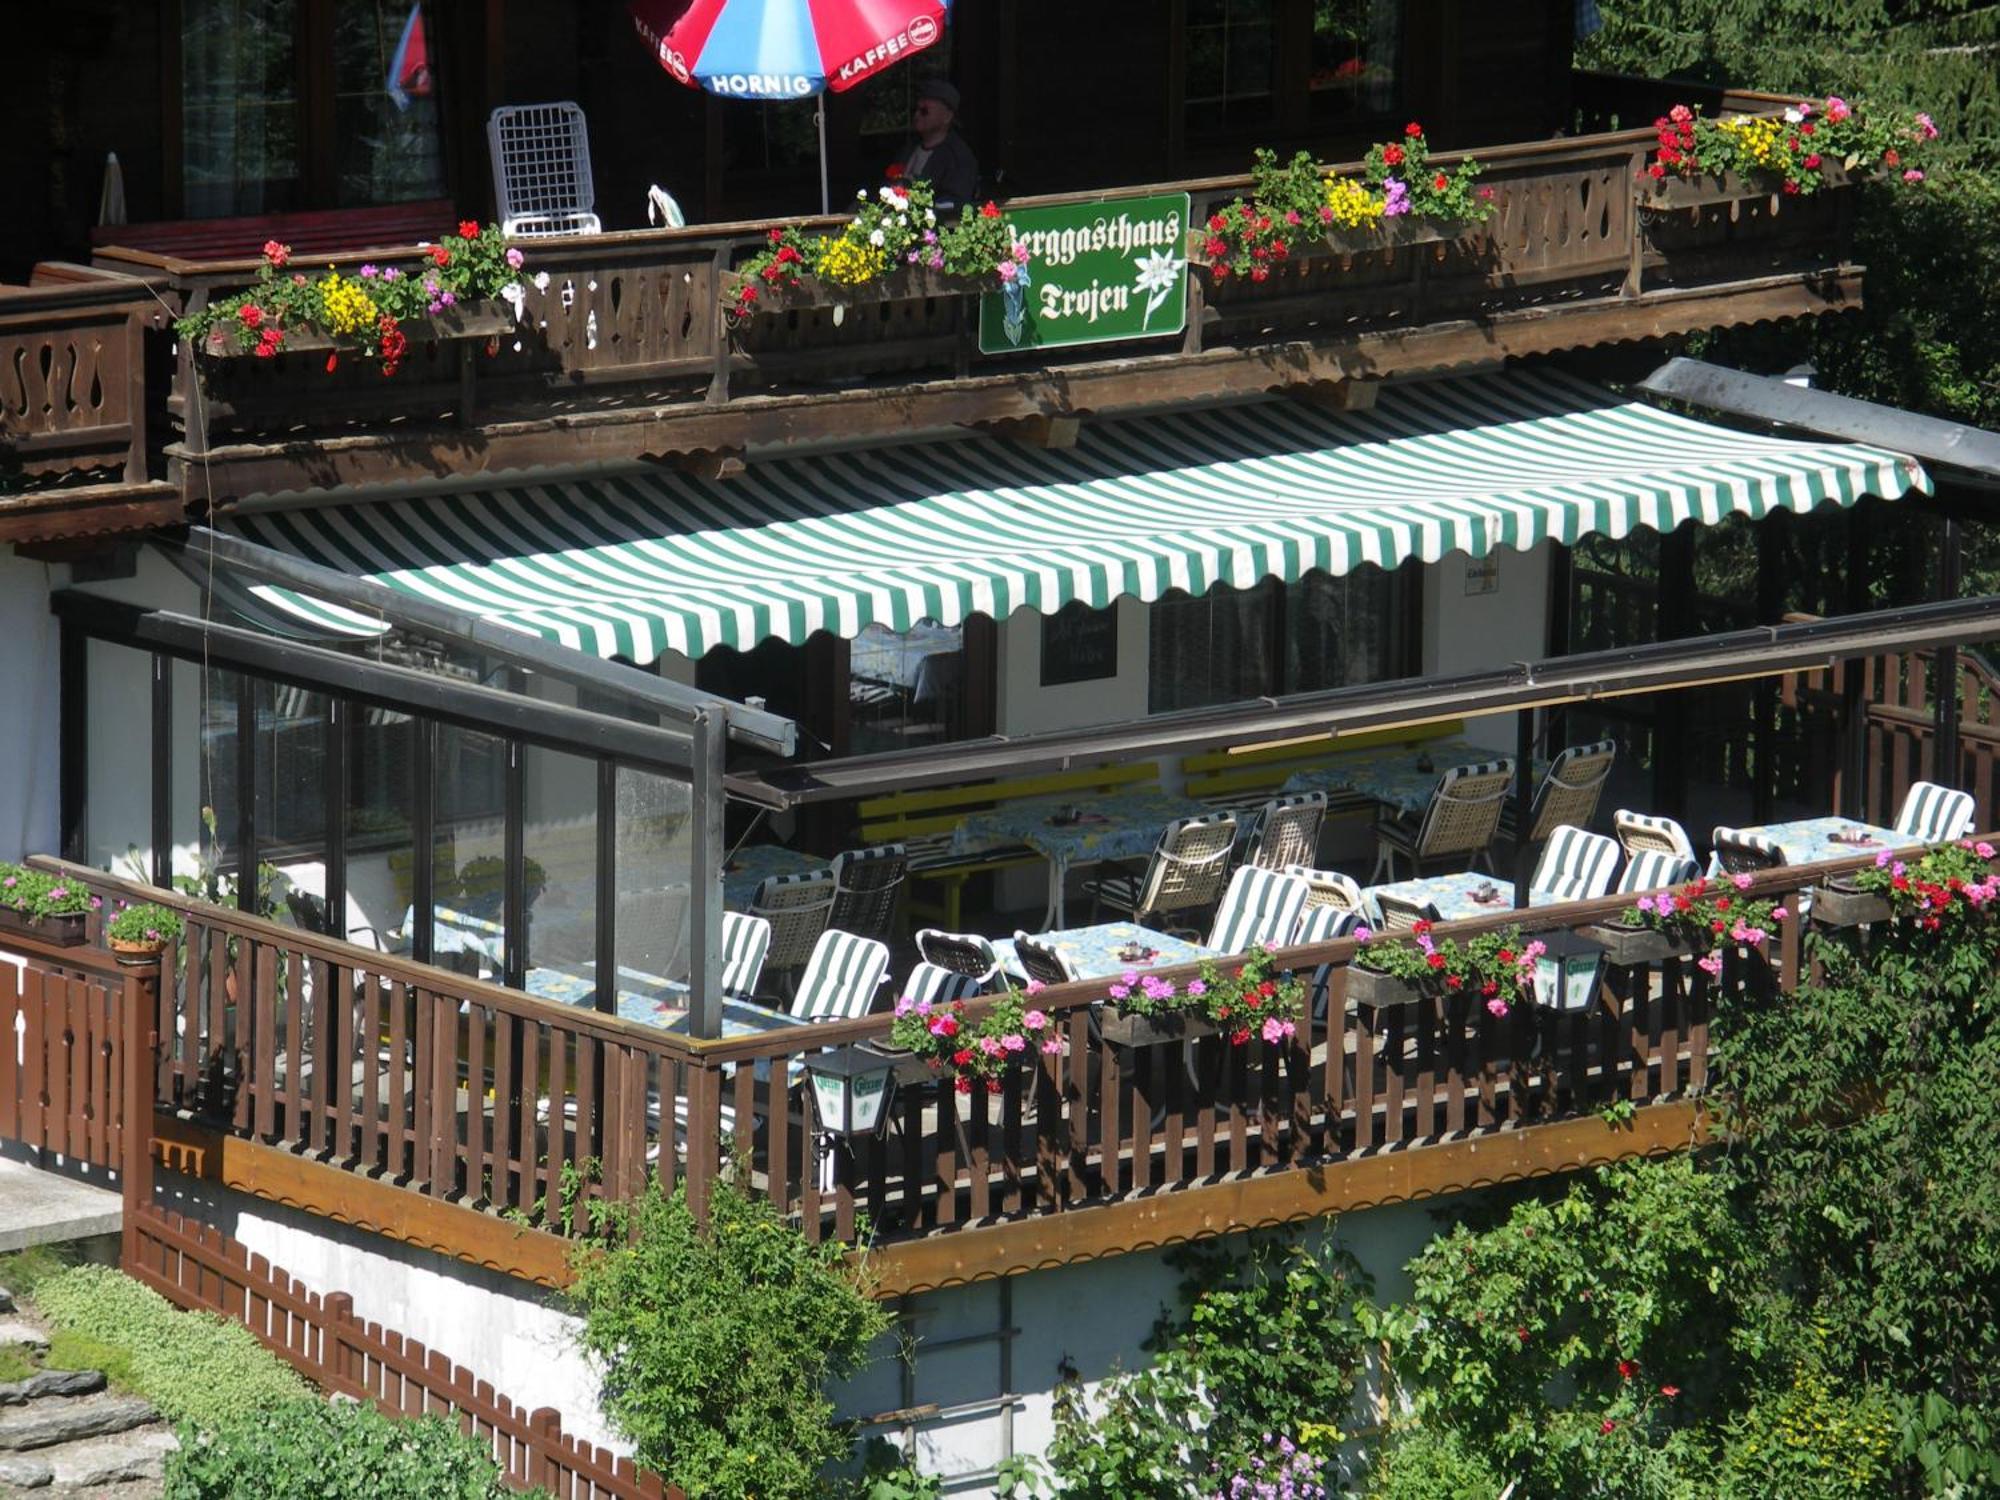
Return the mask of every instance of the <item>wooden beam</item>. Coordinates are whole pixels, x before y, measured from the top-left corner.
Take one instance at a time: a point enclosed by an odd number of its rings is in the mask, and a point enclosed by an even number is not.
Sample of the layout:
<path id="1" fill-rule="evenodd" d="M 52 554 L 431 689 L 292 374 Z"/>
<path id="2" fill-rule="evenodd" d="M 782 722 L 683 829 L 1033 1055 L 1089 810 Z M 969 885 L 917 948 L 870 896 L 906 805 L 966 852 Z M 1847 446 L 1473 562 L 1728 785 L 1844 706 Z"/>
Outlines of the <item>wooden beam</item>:
<path id="1" fill-rule="evenodd" d="M 1345 412 L 1374 409 L 1380 387 L 1379 380 L 1316 381 L 1291 387 L 1285 393 L 1302 402 L 1330 412 Z"/>
<path id="2" fill-rule="evenodd" d="M 1606 343 L 1643 341 L 1711 328 L 1818 315 L 1860 307 L 1862 271 L 1851 266 L 1834 271 L 1778 275 L 1753 282 L 1666 290 L 1635 301 L 1613 296 L 1315 341 L 1295 341 L 1100 361 L 904 386 L 743 397 L 717 406 L 694 402 L 578 412 L 487 424 L 475 429 L 414 429 L 298 443 L 235 443 L 197 455 L 180 444 L 167 449 L 175 477 L 190 498 L 226 502 L 261 491 L 399 482 L 431 474 L 439 451 L 452 453 L 454 470 L 465 477 L 539 465 L 628 460 L 648 454 L 740 448 L 839 438 L 861 441 L 909 432 L 1060 414 L 1107 413 L 1284 390 L 1301 383 L 1373 380 L 1495 366 L 1503 361 Z"/>
<path id="3" fill-rule="evenodd" d="M 1709 1136 L 1706 1112 L 1698 1100 L 1639 1108 L 1627 1125 L 1615 1126 L 1592 1116 L 1300 1169 L 1289 1169 L 1116 1203 L 889 1245 L 866 1256 L 872 1291 L 878 1297 L 900 1296 L 1207 1238 L 1567 1172 L 1632 1157 L 1664 1155 L 1701 1145 Z"/>
<path id="4" fill-rule="evenodd" d="M 0 543 L 38 544 L 36 551 L 23 545 L 24 554 L 59 561 L 118 542 L 120 534 L 187 522 L 187 511 L 180 487 L 166 482 L 150 482 L 136 485 L 119 483 L 31 492 L 0 498 Z M 60 556 L 46 555 L 38 548 L 52 544 L 64 547 Z"/>
<path id="5" fill-rule="evenodd" d="M 741 476 L 747 469 L 744 452 L 740 447 L 705 449 L 668 455 L 663 461 L 694 477 L 709 480 L 725 480 Z"/>

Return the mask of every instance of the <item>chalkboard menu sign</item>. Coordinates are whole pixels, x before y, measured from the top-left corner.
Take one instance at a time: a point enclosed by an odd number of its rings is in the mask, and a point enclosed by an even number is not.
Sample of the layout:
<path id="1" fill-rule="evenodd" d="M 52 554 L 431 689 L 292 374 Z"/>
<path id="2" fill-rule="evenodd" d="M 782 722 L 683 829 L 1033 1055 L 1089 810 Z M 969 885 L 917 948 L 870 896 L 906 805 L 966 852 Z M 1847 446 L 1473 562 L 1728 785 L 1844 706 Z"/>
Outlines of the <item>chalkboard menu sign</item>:
<path id="1" fill-rule="evenodd" d="M 1042 617 L 1041 685 L 1046 687 L 1109 678 L 1117 676 L 1117 610 L 1115 604 L 1097 610 L 1080 601 L 1073 601 L 1056 612 Z"/>

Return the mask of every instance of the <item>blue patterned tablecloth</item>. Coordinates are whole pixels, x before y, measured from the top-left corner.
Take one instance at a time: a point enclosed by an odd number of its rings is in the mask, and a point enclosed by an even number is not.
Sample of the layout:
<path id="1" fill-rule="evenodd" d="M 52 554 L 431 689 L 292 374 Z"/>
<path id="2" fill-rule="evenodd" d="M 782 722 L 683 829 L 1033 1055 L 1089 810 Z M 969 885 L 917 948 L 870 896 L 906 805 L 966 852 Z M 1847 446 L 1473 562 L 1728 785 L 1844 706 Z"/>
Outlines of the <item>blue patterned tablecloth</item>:
<path id="1" fill-rule="evenodd" d="M 1072 865 L 1143 858 L 1151 853 L 1165 827 L 1178 819 L 1213 812 L 1207 805 L 1177 794 L 1153 790 L 1103 795 L 1025 799 L 969 815 L 954 832 L 952 847 L 954 854 L 973 854 L 1023 844 L 1049 861 L 1049 899 L 1044 921 L 1052 930 L 1063 926 L 1063 884 Z M 1076 822 L 1056 820 L 1071 809 L 1080 814 Z"/>
<path id="2" fill-rule="evenodd" d="M 1055 949 L 1082 979 L 1108 978 L 1131 970 L 1144 970 L 1194 962 L 1214 955 L 1214 950 L 1127 922 L 1116 922 L 1055 931 L 1039 935 L 1038 941 Z M 1001 939 L 993 943 L 1004 969 L 1016 980 L 1025 979 L 1012 939 Z M 1149 956 L 1129 960 L 1118 951 L 1130 943 L 1154 950 Z"/>
<path id="3" fill-rule="evenodd" d="M 622 966 L 618 972 L 619 987 L 616 998 L 616 1013 L 623 1019 L 641 1024 L 661 1026 L 684 1014 L 687 1000 L 686 985 Z M 581 1008 L 590 1008 L 595 1005 L 596 989 L 594 974 L 544 966 L 528 970 L 525 986 L 526 992 L 539 998 Z"/>
<path id="4" fill-rule="evenodd" d="M 1454 921 L 1504 912 L 1513 908 L 1513 884 L 1487 873 L 1465 872 L 1456 874 L 1407 880 L 1367 888 L 1363 895 L 1371 899 L 1385 892 L 1411 904 L 1430 904 L 1438 911 L 1440 921 Z M 1553 898 L 1544 892 L 1531 892 L 1531 905 L 1548 905 Z"/>
<path id="5" fill-rule="evenodd" d="M 1404 813 L 1417 814 L 1428 804 L 1442 774 L 1451 768 L 1512 758 L 1510 754 L 1453 737 L 1412 744 L 1388 745 L 1332 754 L 1312 769 L 1292 774 L 1282 788 L 1288 794 L 1317 791 L 1354 793 Z M 1533 769 L 1537 776 L 1546 769 L 1547 761 L 1538 758 Z"/>
<path id="6" fill-rule="evenodd" d="M 722 1009 L 722 1036 L 734 1037 L 758 1034 L 805 1026 L 809 1023 L 783 1012 L 745 1000 L 732 998 L 724 1001 Z M 688 1025 L 686 1013 L 682 1012 L 679 1016 L 662 1023 L 662 1029 L 685 1036 Z"/>
<path id="7" fill-rule="evenodd" d="M 433 906 L 433 954 L 477 953 L 497 969 L 504 966 L 504 927 L 500 920 L 441 906 Z M 413 905 L 406 909 L 402 924 L 402 931 L 414 935 L 415 909 Z"/>
<path id="8" fill-rule="evenodd" d="M 1788 863 L 1801 864 L 1877 853 L 1880 849 L 1914 847 L 1915 841 L 1890 829 L 1847 818 L 1819 817 L 1747 828 L 1740 830 L 1774 842 L 1783 850 Z"/>
<path id="9" fill-rule="evenodd" d="M 741 847 L 725 861 L 723 880 L 725 906 L 740 911 L 747 910 L 763 880 L 770 877 L 801 874 L 828 869 L 831 864 L 827 858 L 778 846 L 760 844 Z"/>

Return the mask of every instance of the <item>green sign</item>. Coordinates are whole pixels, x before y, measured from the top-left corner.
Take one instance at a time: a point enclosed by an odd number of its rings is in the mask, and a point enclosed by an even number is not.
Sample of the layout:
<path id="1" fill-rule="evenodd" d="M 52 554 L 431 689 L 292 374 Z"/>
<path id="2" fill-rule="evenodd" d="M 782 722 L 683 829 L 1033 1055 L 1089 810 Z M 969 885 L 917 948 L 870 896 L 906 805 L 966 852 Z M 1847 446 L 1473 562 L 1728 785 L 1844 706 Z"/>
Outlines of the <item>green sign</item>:
<path id="1" fill-rule="evenodd" d="M 1009 228 L 1030 250 L 1025 289 L 987 294 L 981 298 L 979 340 L 981 352 L 998 355 L 1023 349 L 1179 334 L 1185 325 L 1187 276 L 1185 250 L 1190 202 L 1187 194 L 1166 194 L 1017 209 L 1008 213 Z"/>

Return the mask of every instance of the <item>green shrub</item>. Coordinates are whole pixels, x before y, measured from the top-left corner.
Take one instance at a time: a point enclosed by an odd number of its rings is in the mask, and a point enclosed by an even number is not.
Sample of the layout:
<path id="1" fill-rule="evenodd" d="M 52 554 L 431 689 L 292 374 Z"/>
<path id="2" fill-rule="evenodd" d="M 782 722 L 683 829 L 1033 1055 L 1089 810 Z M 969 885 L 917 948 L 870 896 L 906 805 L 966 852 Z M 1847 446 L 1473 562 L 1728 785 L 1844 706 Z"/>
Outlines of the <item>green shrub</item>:
<path id="1" fill-rule="evenodd" d="M 810 1243 L 769 1205 L 720 1180 L 711 1190 L 708 1224 L 698 1224 L 681 1187 L 666 1198 L 654 1183 L 635 1205 L 637 1236 L 605 1247 L 580 1247 L 569 1297 L 584 1321 L 579 1340 L 601 1370 L 604 1411 L 636 1448 L 638 1461 L 681 1486 L 692 1500 L 813 1495 L 824 1467 L 850 1453 L 851 1436 L 835 1423 L 824 1385 L 859 1368 L 868 1346 L 889 1327 L 890 1317 L 868 1295 L 837 1242 Z"/>
<path id="2" fill-rule="evenodd" d="M 369 1406 L 296 1399 L 274 1407 L 242 1413 L 205 1432 L 186 1425 L 180 1431 L 181 1448 L 166 1460 L 162 1500 L 229 1500 L 248 1495 L 263 1500 L 499 1500 L 508 1493 L 485 1447 L 435 1415 L 412 1421 L 390 1418 Z"/>
<path id="3" fill-rule="evenodd" d="M 18 1298 L 32 1298 L 38 1285 L 43 1281 L 69 1268 L 74 1262 L 74 1253 L 66 1246 L 45 1244 L 30 1246 L 0 1257 L 0 1284 Z"/>
<path id="4" fill-rule="evenodd" d="M 1366 1492 L 1372 1500 L 1496 1500 L 1506 1486 L 1500 1476 L 1483 1457 L 1472 1451 L 1452 1430 L 1417 1427 L 1407 1430 L 1387 1445 Z"/>
<path id="5" fill-rule="evenodd" d="M 306 1383 L 244 1328 L 209 1314 L 182 1312 L 153 1290 L 108 1268 L 88 1265 L 70 1268 L 37 1284 L 34 1305 L 56 1328 L 128 1352 L 122 1378 L 172 1420 L 212 1427 L 237 1415 L 296 1400 L 309 1393 Z"/>

